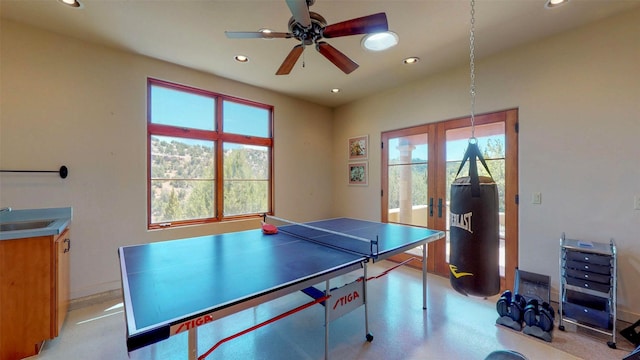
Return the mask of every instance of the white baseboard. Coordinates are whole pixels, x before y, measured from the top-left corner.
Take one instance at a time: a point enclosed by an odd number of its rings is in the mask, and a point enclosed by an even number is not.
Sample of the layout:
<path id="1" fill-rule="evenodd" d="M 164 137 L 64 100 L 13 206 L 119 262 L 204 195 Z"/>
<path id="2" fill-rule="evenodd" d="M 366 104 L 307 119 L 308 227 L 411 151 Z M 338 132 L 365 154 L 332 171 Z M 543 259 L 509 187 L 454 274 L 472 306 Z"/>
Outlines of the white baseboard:
<path id="1" fill-rule="evenodd" d="M 81 308 L 105 302 L 115 300 L 122 299 L 122 293 L 121 289 L 117 289 L 113 290 L 110 290 L 91 295 L 86 296 L 70 300 L 69 305 L 69 311 L 75 310 Z"/>
<path id="2" fill-rule="evenodd" d="M 94 296 L 94 295 L 103 293 L 104 292 L 108 292 L 114 290 L 118 290 L 122 288 L 122 283 L 118 280 L 113 281 L 104 282 L 81 287 L 72 289 L 70 293 L 70 299 L 77 299 Z"/>

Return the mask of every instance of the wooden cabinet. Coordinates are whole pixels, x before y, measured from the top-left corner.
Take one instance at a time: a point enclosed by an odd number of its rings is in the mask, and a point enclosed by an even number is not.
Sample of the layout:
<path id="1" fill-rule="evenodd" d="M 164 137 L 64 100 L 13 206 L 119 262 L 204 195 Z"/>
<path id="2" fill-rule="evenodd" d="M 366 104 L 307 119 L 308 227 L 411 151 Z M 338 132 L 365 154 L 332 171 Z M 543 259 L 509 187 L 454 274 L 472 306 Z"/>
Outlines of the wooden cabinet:
<path id="1" fill-rule="evenodd" d="M 69 284 L 70 272 L 70 255 L 71 245 L 70 230 L 67 228 L 61 235 L 57 237 L 55 244 L 57 255 L 54 257 L 56 262 L 55 267 L 56 281 L 51 285 L 55 288 L 56 300 L 51 302 L 52 308 L 52 315 L 56 319 L 51 321 L 52 328 L 51 332 L 52 338 L 58 336 L 62 327 L 68 311 L 70 288 Z"/>
<path id="2" fill-rule="evenodd" d="M 0 359 L 5 360 L 20 359 L 37 354 L 44 341 L 58 336 L 68 308 L 69 294 L 69 271 L 70 229 L 66 228 L 64 232 L 58 235 L 5 240 L 0 241 Z"/>

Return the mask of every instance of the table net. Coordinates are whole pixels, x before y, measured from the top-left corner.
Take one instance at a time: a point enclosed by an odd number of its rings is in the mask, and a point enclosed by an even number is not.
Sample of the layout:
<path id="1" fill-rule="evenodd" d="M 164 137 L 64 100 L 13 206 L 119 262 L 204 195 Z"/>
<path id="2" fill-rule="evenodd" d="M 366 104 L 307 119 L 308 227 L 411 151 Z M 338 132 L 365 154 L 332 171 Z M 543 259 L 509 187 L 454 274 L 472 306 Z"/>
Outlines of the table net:
<path id="1" fill-rule="evenodd" d="M 322 228 L 303 223 L 298 223 L 288 220 L 272 216 L 265 216 L 265 222 L 276 226 L 279 231 L 304 240 L 310 241 L 334 248 L 371 257 L 377 256 L 378 250 L 378 239 L 368 239 L 331 230 L 330 226 Z"/>

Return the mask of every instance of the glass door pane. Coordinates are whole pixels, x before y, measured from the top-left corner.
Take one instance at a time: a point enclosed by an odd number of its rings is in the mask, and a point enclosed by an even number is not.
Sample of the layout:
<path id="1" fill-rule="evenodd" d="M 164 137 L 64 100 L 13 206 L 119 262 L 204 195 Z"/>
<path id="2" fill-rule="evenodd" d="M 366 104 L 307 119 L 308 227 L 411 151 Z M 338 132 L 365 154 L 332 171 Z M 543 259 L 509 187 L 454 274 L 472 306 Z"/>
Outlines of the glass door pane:
<path id="1" fill-rule="evenodd" d="M 410 225 L 427 226 L 428 214 L 428 188 L 427 184 L 428 174 L 428 138 L 426 133 L 392 138 L 388 142 L 387 150 L 388 162 L 388 221 Z"/>
<path id="2" fill-rule="evenodd" d="M 496 122 L 483 125 L 476 125 L 474 134 L 492 176 L 498 187 L 499 199 L 500 243 L 500 275 L 505 277 L 505 151 L 505 122 Z M 450 189 L 463 158 L 471 135 L 471 126 L 446 130 L 446 146 L 445 150 L 446 158 L 446 262 L 449 262 L 450 239 L 449 234 L 450 204 Z M 479 176 L 489 176 L 482 165 L 478 164 Z M 461 171 L 459 176 L 467 176 L 469 167 L 468 161 Z"/>

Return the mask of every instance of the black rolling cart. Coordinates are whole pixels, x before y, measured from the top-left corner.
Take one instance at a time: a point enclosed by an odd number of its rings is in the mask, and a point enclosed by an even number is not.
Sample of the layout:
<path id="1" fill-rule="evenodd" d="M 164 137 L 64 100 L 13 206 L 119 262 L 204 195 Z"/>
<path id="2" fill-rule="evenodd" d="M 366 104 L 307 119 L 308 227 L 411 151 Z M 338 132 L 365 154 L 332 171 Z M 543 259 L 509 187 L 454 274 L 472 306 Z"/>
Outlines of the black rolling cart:
<path id="1" fill-rule="evenodd" d="M 617 285 L 616 281 L 617 267 L 617 252 L 615 243 L 613 239 L 608 243 L 590 242 L 570 239 L 566 239 L 563 232 L 560 242 L 560 255 L 559 330 L 564 331 L 564 322 L 574 324 L 611 337 L 607 344 L 610 348 L 616 348 L 616 329 Z"/>

